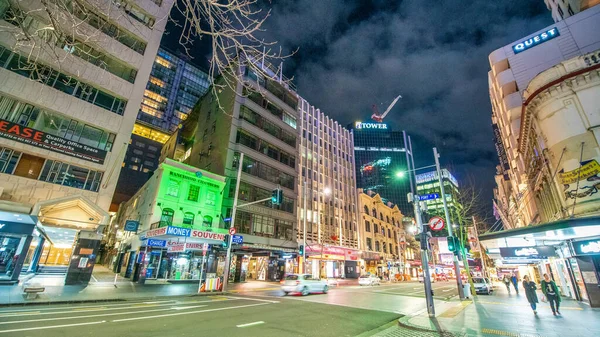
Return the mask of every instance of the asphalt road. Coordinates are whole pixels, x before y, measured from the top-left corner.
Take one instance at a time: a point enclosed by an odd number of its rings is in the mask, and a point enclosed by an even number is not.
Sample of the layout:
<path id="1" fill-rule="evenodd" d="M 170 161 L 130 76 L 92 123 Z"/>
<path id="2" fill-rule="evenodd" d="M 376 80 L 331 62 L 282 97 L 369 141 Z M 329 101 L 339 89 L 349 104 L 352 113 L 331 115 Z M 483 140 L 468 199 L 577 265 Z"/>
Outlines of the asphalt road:
<path id="1" fill-rule="evenodd" d="M 276 286 L 258 291 L 222 296 L 180 297 L 154 301 L 136 301 L 0 308 L 0 336 L 20 337 L 25 336 L 35 337 L 124 336 L 164 337 L 177 336 L 352 336 L 366 333 L 394 321 L 403 315 L 415 313 L 424 310 L 423 285 L 418 283 L 398 283 L 386 285 L 369 287 L 350 286 L 333 289 L 327 294 L 315 294 L 307 296 L 285 296 Z M 435 283 L 435 291 L 450 296 L 452 286 L 456 292 L 455 283 Z"/>

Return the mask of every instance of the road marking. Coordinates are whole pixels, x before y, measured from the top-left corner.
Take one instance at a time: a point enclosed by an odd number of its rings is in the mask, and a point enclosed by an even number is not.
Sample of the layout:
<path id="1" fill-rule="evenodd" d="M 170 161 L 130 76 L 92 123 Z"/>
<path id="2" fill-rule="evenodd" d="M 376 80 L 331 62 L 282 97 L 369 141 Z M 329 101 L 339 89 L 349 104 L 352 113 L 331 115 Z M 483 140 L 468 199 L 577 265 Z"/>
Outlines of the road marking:
<path id="1" fill-rule="evenodd" d="M 143 302 L 143 304 L 156 304 L 161 303 L 174 302 L 170 300 L 171 301 L 155 301 L 147 302 Z"/>
<path id="2" fill-rule="evenodd" d="M 441 290 L 444 292 L 452 291 L 454 289 L 444 289 L 446 290 Z"/>
<path id="3" fill-rule="evenodd" d="M 268 300 L 253 298 L 239 297 L 227 296 L 227 298 L 243 300 L 247 300 L 263 302 L 272 303 L 281 303 L 278 301 Z"/>
<path id="4" fill-rule="evenodd" d="M 155 318 L 166 317 L 191 314 L 208 312 L 228 310 L 241 308 L 257 306 L 263 305 L 267 305 L 270 303 L 257 303 L 253 304 L 231 307 L 221 308 L 201 310 L 185 312 L 151 316 L 131 318 L 121 319 L 110 321 L 115 323 L 120 322 L 138 320 L 147 319 L 151 319 Z"/>
<path id="5" fill-rule="evenodd" d="M 69 308 L 68 306 L 57 306 L 49 308 L 40 308 L 36 310 L 29 309 L 13 310 L 5 310 L 0 312 L 0 317 L 5 317 L 1 315 L 3 313 L 9 313 L 13 314 L 18 312 L 27 314 L 28 313 L 39 313 L 42 311 L 47 311 L 60 309 Z M 114 307 L 129 306 L 138 304 L 140 303 L 133 302 L 134 303 L 111 304 L 113 305 L 99 304 L 105 307 Z M 89 307 L 96 308 L 99 306 L 97 305 L 90 305 L 86 306 L 78 306 L 78 308 L 85 308 Z M 167 301 L 159 301 L 155 303 L 164 303 L 168 302 L 175 303 L 175 300 L 171 300 Z M 147 302 L 150 303 L 152 302 Z"/>
<path id="6" fill-rule="evenodd" d="M 93 273 L 91 276 L 96 283 L 99 282 L 94 276 Z"/>
<path id="7" fill-rule="evenodd" d="M 480 331 L 485 334 L 489 334 L 505 336 L 513 337 L 517 337 L 520 335 L 518 334 L 507 331 L 492 329 L 487 329 L 485 328 Z"/>
<path id="8" fill-rule="evenodd" d="M 187 306 L 175 307 L 171 307 L 171 309 L 176 310 L 183 310 L 195 308 L 201 307 L 205 307 L 207 305 L 198 305 L 196 306 Z"/>
<path id="9" fill-rule="evenodd" d="M 255 322 L 245 324 L 237 325 L 235 326 L 239 328 L 240 328 L 252 326 L 263 324 L 266 322 L 263 321 L 259 321 Z"/>
<path id="10" fill-rule="evenodd" d="M 42 327 L 22 328 L 18 329 L 4 330 L 0 331 L 0 333 L 18 332 L 23 331 L 41 330 L 45 329 L 49 329 L 60 328 L 77 326 L 92 325 L 104 323 L 107 321 L 98 321 L 96 322 L 87 322 L 83 323 L 67 324 L 63 325 L 47 326 Z"/>

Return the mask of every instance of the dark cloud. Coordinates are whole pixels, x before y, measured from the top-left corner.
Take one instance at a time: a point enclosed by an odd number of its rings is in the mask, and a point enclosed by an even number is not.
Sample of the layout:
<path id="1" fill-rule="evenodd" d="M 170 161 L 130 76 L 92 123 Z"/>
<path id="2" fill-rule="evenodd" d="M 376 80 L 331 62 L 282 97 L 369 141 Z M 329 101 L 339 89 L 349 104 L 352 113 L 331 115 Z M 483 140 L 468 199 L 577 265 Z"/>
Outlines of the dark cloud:
<path id="1" fill-rule="evenodd" d="M 429 165 L 434 160 L 430 148 L 436 145 L 442 156 L 442 163 L 452 166 L 460 178 L 473 175 L 475 180 L 485 191 L 485 197 L 491 199 L 497 158 L 493 147 L 487 77 L 489 52 L 553 23 L 550 14 L 541 0 L 478 1 L 448 0 L 428 4 L 418 0 L 340 1 L 288 0 L 273 2 L 273 13 L 266 27 L 266 34 L 289 50 L 299 47 L 299 52 L 283 67 L 286 74 L 294 76 L 300 95 L 343 124 L 356 120 L 369 118 L 372 104 L 380 104 L 380 110 L 385 108 L 398 93 L 404 95 L 385 120 L 396 129 L 403 129 L 413 136 L 417 166 Z"/>

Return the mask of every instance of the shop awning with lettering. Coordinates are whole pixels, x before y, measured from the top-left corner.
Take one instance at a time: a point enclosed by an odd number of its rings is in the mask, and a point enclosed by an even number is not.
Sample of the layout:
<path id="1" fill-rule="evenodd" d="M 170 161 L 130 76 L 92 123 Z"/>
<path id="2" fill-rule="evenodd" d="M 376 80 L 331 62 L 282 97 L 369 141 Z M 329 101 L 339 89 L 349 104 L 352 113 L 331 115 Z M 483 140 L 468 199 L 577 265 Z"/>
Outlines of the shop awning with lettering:
<path id="1" fill-rule="evenodd" d="M 225 238 L 225 234 L 223 233 L 212 232 L 180 227 L 169 226 L 149 230 L 140 234 L 140 239 L 144 240 L 149 238 L 163 240 L 175 238 L 186 238 L 186 242 L 198 242 L 215 243 L 222 242 Z"/>

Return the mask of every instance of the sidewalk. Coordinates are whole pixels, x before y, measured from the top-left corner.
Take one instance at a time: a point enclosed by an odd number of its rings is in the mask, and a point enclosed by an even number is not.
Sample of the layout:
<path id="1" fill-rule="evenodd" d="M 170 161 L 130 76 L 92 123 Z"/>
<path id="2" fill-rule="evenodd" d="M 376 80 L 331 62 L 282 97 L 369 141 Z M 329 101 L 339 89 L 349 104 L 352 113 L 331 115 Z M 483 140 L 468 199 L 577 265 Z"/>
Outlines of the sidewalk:
<path id="1" fill-rule="evenodd" d="M 600 329 L 600 309 L 593 309 L 583 303 L 563 298 L 561 309 L 562 316 L 553 316 L 548 303 L 538 303 L 538 316 L 534 315 L 523 293 L 517 295 L 513 292 L 509 295 L 505 288 L 497 287 L 495 294 L 489 296 L 485 295 L 477 295 L 473 301 L 456 302 L 453 307 L 443 312 L 438 311 L 435 319 L 430 319 L 426 313 L 401 318 L 397 327 L 389 328 L 375 336 L 410 336 L 409 332 L 414 331 L 426 336 L 432 333 L 445 336 L 538 336 L 544 337 L 587 336 L 595 336 Z"/>
<path id="2" fill-rule="evenodd" d="M 175 296 L 189 296 L 198 294 L 198 282 L 188 283 L 170 283 L 163 280 L 147 280 L 145 284 L 135 283 L 118 275 L 115 282 L 115 274 L 109 269 L 100 265 L 96 265 L 90 283 L 86 286 L 64 285 L 64 275 L 24 275 L 18 285 L 6 286 L 0 286 L 0 305 L 41 304 L 98 301 L 117 301 Z M 280 282 L 250 281 L 242 283 L 233 283 L 228 285 L 228 292 L 237 293 L 276 290 L 280 289 Z M 29 285 L 38 285 L 45 288 L 44 292 L 40 293 L 36 299 L 27 300 L 23 292 L 24 288 Z M 343 280 L 340 284 L 353 284 L 351 280 Z M 219 292 L 201 294 L 221 294 Z"/>

